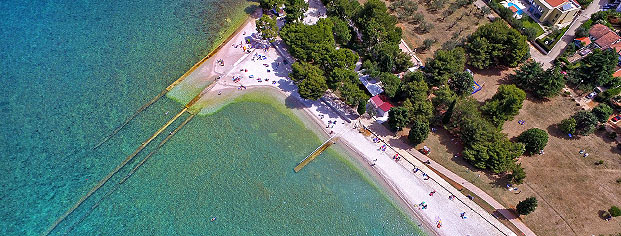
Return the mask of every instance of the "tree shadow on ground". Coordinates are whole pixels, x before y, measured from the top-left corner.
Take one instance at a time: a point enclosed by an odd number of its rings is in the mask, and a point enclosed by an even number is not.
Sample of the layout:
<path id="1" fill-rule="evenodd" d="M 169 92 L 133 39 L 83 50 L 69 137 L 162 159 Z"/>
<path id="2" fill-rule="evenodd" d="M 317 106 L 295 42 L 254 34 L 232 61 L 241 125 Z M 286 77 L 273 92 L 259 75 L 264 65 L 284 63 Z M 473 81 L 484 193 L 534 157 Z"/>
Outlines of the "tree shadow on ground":
<path id="1" fill-rule="evenodd" d="M 253 4 L 249 6 L 248 6 L 244 9 L 245 13 L 250 15 L 254 18 L 260 18 L 262 11 L 257 11 L 260 9 L 258 5 Z M 260 2 L 257 0 L 247 0 L 247 2 Z"/>
<path id="2" fill-rule="evenodd" d="M 577 139 L 581 138 L 577 135 L 572 135 L 572 138 L 570 138 L 568 134 L 563 133 L 558 127 L 557 124 L 552 124 L 547 127 L 546 130 L 550 135 L 555 137 L 558 138 L 566 140 Z"/>

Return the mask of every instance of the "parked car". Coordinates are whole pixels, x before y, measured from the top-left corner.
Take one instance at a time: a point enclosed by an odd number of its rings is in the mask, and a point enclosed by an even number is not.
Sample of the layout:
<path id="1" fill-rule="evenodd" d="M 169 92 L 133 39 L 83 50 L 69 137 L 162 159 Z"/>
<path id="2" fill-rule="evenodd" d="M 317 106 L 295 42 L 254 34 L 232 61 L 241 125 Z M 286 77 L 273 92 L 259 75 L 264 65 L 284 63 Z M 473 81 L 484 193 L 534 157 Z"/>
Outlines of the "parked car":
<path id="1" fill-rule="evenodd" d="M 616 123 L 617 122 L 620 120 L 621 120 L 621 115 L 618 115 L 614 117 L 611 119 L 611 121 Z"/>
<path id="2" fill-rule="evenodd" d="M 597 92 L 593 92 L 589 93 L 586 97 L 587 99 L 591 99 L 597 95 Z"/>

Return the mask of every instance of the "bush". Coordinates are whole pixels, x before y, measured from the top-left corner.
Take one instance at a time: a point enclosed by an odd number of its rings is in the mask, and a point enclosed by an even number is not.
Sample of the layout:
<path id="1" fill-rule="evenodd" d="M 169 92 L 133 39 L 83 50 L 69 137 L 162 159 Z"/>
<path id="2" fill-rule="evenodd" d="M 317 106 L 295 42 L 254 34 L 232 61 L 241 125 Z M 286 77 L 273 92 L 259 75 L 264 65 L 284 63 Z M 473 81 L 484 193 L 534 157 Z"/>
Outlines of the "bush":
<path id="1" fill-rule="evenodd" d="M 516 207 L 518 214 L 523 215 L 527 215 L 531 213 L 536 209 L 537 205 L 537 199 L 534 197 L 529 197 L 524 200 L 519 202 Z"/>
<path id="2" fill-rule="evenodd" d="M 618 136 L 616 132 L 610 132 L 609 134 L 608 132 L 608 136 L 610 139 L 614 139 L 613 140 L 617 138 L 617 136 Z"/>
<path id="3" fill-rule="evenodd" d="M 563 133 L 567 134 L 571 134 L 575 133 L 576 125 L 576 120 L 570 117 L 561 121 L 561 122 L 558 126 L 558 127 Z"/>
<path id="4" fill-rule="evenodd" d="M 421 50 L 425 51 L 431 48 L 431 46 L 437 41 L 434 39 L 425 39 L 423 42 L 423 47 L 422 45 Z"/>
<path id="5" fill-rule="evenodd" d="M 620 208 L 616 206 L 612 206 L 608 211 L 613 217 L 616 217 L 621 216 L 621 210 Z"/>
<path id="6" fill-rule="evenodd" d="M 541 129 L 536 128 L 532 128 L 525 131 L 517 137 L 517 141 L 525 144 L 526 151 L 528 154 L 532 154 L 544 149 L 547 144 L 548 140 L 548 136 L 547 132 Z"/>
<path id="7" fill-rule="evenodd" d="M 408 138 L 414 147 L 415 146 L 421 143 L 428 137 L 429 129 L 429 123 L 428 123 L 424 121 L 415 120 L 409 132 Z"/>
<path id="8" fill-rule="evenodd" d="M 584 111 L 580 111 L 575 114 L 571 117 L 576 121 L 576 134 L 583 135 L 588 135 L 594 132 L 598 123 L 597 117 L 592 113 L 590 112 Z"/>
<path id="9" fill-rule="evenodd" d="M 434 26 L 432 23 L 425 22 L 422 22 L 418 27 L 419 31 L 423 33 L 428 33 L 432 28 L 433 30 Z"/>

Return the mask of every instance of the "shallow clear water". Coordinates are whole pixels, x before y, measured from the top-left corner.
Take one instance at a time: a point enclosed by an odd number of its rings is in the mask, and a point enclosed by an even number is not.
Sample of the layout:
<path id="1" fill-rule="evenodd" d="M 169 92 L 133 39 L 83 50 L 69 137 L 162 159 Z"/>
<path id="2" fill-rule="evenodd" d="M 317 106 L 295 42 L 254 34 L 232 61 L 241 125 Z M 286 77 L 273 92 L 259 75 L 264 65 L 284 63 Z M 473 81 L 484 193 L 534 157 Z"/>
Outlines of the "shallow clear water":
<path id="1" fill-rule="evenodd" d="M 140 115 L 111 140 L 95 151 L 89 149 L 143 104 L 176 79 L 211 50 L 212 43 L 221 37 L 219 32 L 234 22 L 227 18 L 244 11 L 247 2 L 242 0 L 212 1 L 64 1 L 46 2 L 22 1 L 0 2 L 0 112 L 3 118 L 0 134 L 0 212 L 0 235 L 34 235 L 40 233 L 182 107 L 178 104 L 164 97 Z M 195 118 L 113 194 L 70 232 L 75 235 L 92 234 L 114 235 L 189 234 L 307 234 L 313 233 L 362 234 L 414 234 L 420 232 L 378 189 L 343 158 L 330 152 L 298 174 L 293 174 L 292 166 L 322 142 L 298 121 L 269 105 L 255 102 L 241 102 L 226 107 L 214 115 Z M 64 222 L 55 233 L 63 233 L 120 179 L 116 176 Z M 160 137 L 137 157 L 141 159 L 160 141 Z M 124 176 L 136 161 L 120 171 Z M 207 219 L 217 217 L 213 223 Z"/>

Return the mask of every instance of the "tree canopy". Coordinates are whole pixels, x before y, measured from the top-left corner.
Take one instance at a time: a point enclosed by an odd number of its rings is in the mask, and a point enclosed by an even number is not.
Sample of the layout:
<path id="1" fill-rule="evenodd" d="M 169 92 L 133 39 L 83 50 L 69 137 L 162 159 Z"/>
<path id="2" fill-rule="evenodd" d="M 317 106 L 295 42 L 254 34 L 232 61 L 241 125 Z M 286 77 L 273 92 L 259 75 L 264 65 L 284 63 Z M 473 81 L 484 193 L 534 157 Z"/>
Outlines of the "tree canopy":
<path id="1" fill-rule="evenodd" d="M 299 88 L 299 92 L 302 98 L 316 100 L 320 98 L 325 92 L 328 88 L 326 82 L 326 80 L 321 69 L 316 66 L 306 62 L 297 62 L 292 65 L 292 72 L 289 76 L 292 80 L 296 82 Z"/>
<path id="2" fill-rule="evenodd" d="M 356 16 L 361 9 L 359 2 L 355 0 L 323 0 L 324 3 L 327 9 L 328 14 L 337 16 L 342 19 L 346 19 L 350 20 Z"/>
<path id="3" fill-rule="evenodd" d="M 303 0 L 284 0 L 285 4 L 286 20 L 289 22 L 299 22 L 303 19 L 303 15 L 308 9 L 308 3 L 307 3 Z"/>
<path id="4" fill-rule="evenodd" d="M 264 14 L 260 19 L 256 21 L 256 26 L 257 30 L 261 35 L 263 39 L 268 40 L 272 43 L 274 41 L 278 34 L 278 28 L 276 23 L 276 19 L 271 16 L 267 14 Z"/>
<path id="5" fill-rule="evenodd" d="M 450 88 L 459 96 L 467 96 L 471 94 L 473 92 L 474 88 L 474 79 L 472 75 L 468 72 L 466 71 L 461 71 L 463 72 L 458 72 L 454 73 L 449 83 Z"/>
<path id="6" fill-rule="evenodd" d="M 417 71 L 409 73 L 404 76 L 405 83 L 402 84 L 401 89 L 400 96 L 404 99 L 410 99 L 416 101 L 427 100 L 428 93 L 429 89 L 427 84 L 424 79 L 422 72 Z"/>
<path id="7" fill-rule="evenodd" d="M 515 73 L 512 78 L 516 85 L 532 94 L 538 98 L 548 98 L 556 96 L 564 86 L 565 82 L 564 76 L 560 72 L 560 68 L 554 67 L 544 71 L 541 65 L 534 61 L 529 61 L 521 66 Z"/>
<path id="8" fill-rule="evenodd" d="M 413 123 L 408 135 L 408 140 L 415 146 L 421 143 L 428 137 L 429 129 L 429 123 L 428 123 L 424 121 L 415 120 Z"/>
<path id="9" fill-rule="evenodd" d="M 593 113 L 586 111 L 579 111 L 572 116 L 576 123 L 575 130 L 576 134 L 583 135 L 588 135 L 594 132 L 596 127 L 598 123 L 598 119 L 597 118 Z"/>
<path id="10" fill-rule="evenodd" d="M 324 58 L 326 55 L 330 55 L 335 49 L 335 43 L 332 30 L 332 23 L 326 19 L 322 19 L 314 25 L 306 25 L 299 23 L 286 24 L 281 30 L 280 35 L 283 40 L 290 48 L 291 55 L 298 59 L 310 62 L 317 62 Z"/>
<path id="11" fill-rule="evenodd" d="M 579 63 L 579 67 L 570 74 L 574 82 L 578 82 L 583 81 L 583 83 L 595 86 L 605 85 L 613 80 L 613 76 L 614 70 L 618 62 L 618 55 L 612 50 L 605 50 L 595 49 L 592 53 L 583 58 Z"/>
<path id="12" fill-rule="evenodd" d="M 525 92 L 514 85 L 500 85 L 496 94 L 488 101 L 481 107 L 481 111 L 486 115 L 493 124 L 499 127 L 506 121 L 513 118 L 513 116 L 517 115 L 522 106 L 526 96 Z"/>
<path id="13" fill-rule="evenodd" d="M 409 124 L 410 120 L 410 112 L 407 108 L 400 106 L 396 107 L 393 107 L 389 112 L 389 116 L 387 121 L 388 125 L 392 130 L 396 130 L 397 131 L 401 130 Z"/>
<path id="14" fill-rule="evenodd" d="M 559 130 L 566 134 L 575 134 L 576 130 L 576 120 L 573 118 L 572 117 L 562 120 L 558 126 Z"/>
<path id="15" fill-rule="evenodd" d="M 526 37 L 521 34 L 516 30 L 507 26 L 503 21 L 495 21 L 495 22 L 481 26 L 469 37 L 466 46 L 469 56 L 469 62 L 474 68 L 483 69 L 493 66 L 500 65 L 514 67 L 527 58 L 529 51 L 529 47 L 526 41 Z"/>
<path id="16" fill-rule="evenodd" d="M 394 98 L 399 90 L 401 86 L 401 82 L 400 78 L 395 75 L 391 73 L 385 72 L 384 72 L 380 74 L 379 78 L 382 83 L 384 90 L 384 91 L 388 97 Z"/>
<path id="17" fill-rule="evenodd" d="M 261 7 L 265 9 L 271 9 L 275 7 L 280 4 L 282 4 L 286 1 L 284 0 L 260 0 L 259 2 Z"/>
<path id="18" fill-rule="evenodd" d="M 430 74 L 428 83 L 435 86 L 443 85 L 447 82 L 449 77 L 455 73 L 463 71 L 466 63 L 465 52 L 463 48 L 457 47 L 451 50 L 439 50 L 435 52 L 434 58 L 428 61 L 426 65 L 425 70 Z"/>
<path id="19" fill-rule="evenodd" d="M 604 103 L 600 103 L 599 105 L 592 109 L 592 111 L 591 111 L 596 118 L 597 116 L 598 121 L 602 123 L 605 123 L 609 117 L 613 114 L 614 110 L 611 107 Z"/>
<path id="20" fill-rule="evenodd" d="M 548 136 L 547 132 L 541 129 L 536 128 L 532 128 L 527 130 L 522 133 L 517 137 L 517 141 L 523 143 L 525 146 L 526 153 L 533 154 L 539 151 L 544 149 L 547 144 L 548 140 Z"/>
<path id="21" fill-rule="evenodd" d="M 529 197 L 524 200 L 519 202 L 516 207 L 516 211 L 521 215 L 527 215 L 531 213 L 536 209 L 537 205 L 537 199 L 534 197 Z"/>

